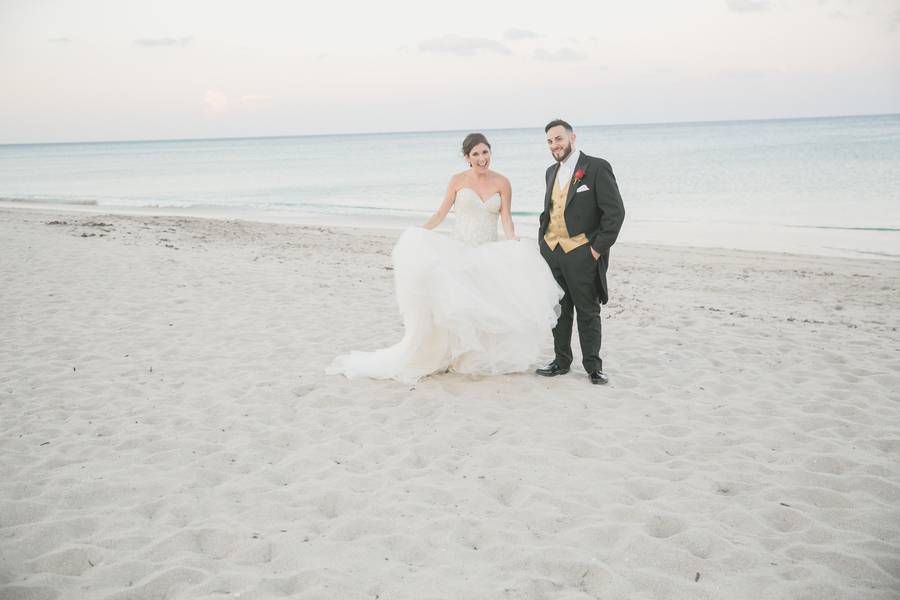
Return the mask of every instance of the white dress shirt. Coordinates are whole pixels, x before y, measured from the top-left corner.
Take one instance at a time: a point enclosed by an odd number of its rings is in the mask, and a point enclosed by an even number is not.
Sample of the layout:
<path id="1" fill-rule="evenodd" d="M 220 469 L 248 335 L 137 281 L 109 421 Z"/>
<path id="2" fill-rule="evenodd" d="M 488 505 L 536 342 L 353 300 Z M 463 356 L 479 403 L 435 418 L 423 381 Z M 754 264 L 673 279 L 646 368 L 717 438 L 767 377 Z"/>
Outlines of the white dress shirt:
<path id="1" fill-rule="evenodd" d="M 562 189 L 571 182 L 574 171 L 581 154 L 580 150 L 574 149 L 565 160 L 561 162 L 557 174 L 557 182 L 561 189 Z"/>

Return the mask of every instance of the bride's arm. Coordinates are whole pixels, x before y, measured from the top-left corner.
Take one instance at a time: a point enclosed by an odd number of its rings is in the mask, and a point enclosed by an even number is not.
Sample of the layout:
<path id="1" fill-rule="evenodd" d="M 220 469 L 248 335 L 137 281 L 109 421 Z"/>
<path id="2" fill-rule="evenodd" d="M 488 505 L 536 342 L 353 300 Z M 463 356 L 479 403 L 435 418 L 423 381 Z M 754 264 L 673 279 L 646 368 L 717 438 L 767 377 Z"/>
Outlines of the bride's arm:
<path id="1" fill-rule="evenodd" d="M 510 181 L 504 177 L 501 184 L 500 195 L 501 193 L 501 208 L 500 213 L 501 223 L 507 240 L 517 240 L 511 214 L 511 198 L 512 194 Z"/>
<path id="2" fill-rule="evenodd" d="M 438 209 L 428 220 L 422 227 L 430 230 L 435 228 L 444 220 L 455 201 L 456 193 L 455 176 L 449 183 L 443 201 Z"/>

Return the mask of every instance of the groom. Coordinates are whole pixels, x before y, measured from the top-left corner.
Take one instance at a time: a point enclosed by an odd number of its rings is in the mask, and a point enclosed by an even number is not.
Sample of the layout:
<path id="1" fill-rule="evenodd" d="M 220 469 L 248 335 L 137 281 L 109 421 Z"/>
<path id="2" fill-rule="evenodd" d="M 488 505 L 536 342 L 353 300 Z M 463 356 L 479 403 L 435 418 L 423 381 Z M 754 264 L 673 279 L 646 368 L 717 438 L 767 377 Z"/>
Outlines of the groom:
<path id="1" fill-rule="evenodd" d="M 555 358 L 548 366 L 537 370 L 537 374 L 550 377 L 567 373 L 573 359 L 571 344 L 573 312 L 577 311 L 578 332 L 583 357 L 582 363 L 593 384 L 604 384 L 608 382 L 599 353 L 601 345 L 601 327 L 600 308 L 608 299 L 606 273 L 609 263 L 609 252 L 617 237 L 624 219 L 624 207 L 611 166 L 606 160 L 586 155 L 575 149 L 576 136 L 570 124 L 561 120 L 553 120 L 545 128 L 547 143 L 556 163 L 547 169 L 544 210 L 540 217 L 539 244 L 541 253 L 565 294 L 560 301 L 561 313 L 553 330 Z"/>

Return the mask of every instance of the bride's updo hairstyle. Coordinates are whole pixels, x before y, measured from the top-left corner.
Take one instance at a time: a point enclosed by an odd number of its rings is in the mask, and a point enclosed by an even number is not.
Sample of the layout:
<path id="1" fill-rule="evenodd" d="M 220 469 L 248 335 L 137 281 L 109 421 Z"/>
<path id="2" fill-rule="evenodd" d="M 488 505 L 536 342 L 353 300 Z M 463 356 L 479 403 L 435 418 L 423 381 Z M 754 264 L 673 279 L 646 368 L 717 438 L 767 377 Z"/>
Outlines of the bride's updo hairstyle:
<path id="1" fill-rule="evenodd" d="M 491 146 L 486 137 L 480 133 L 470 133 L 465 138 L 462 144 L 462 151 L 464 156 L 467 157 L 476 146 L 483 143 L 491 150 Z"/>

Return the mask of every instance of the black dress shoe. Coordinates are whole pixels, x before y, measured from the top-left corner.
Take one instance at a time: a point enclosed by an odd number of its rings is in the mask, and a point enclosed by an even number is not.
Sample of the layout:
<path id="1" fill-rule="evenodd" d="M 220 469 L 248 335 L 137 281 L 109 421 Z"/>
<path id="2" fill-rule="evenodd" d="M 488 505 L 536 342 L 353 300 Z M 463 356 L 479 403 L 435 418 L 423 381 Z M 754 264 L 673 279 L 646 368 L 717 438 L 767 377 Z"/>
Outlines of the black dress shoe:
<path id="1" fill-rule="evenodd" d="M 592 384 L 602 385 L 608 383 L 609 379 L 608 375 L 604 372 L 600 370 L 597 370 L 589 372 L 589 377 Z"/>
<path id="2" fill-rule="evenodd" d="M 565 374 L 569 372 L 569 367 L 561 367 L 556 361 L 552 361 L 548 366 L 536 370 L 536 374 L 548 377 L 552 377 Z"/>

